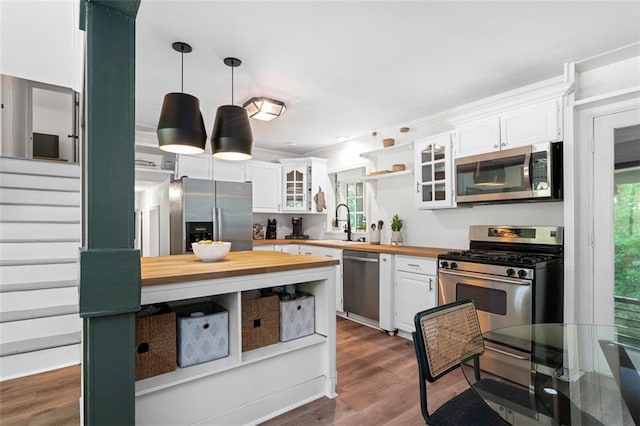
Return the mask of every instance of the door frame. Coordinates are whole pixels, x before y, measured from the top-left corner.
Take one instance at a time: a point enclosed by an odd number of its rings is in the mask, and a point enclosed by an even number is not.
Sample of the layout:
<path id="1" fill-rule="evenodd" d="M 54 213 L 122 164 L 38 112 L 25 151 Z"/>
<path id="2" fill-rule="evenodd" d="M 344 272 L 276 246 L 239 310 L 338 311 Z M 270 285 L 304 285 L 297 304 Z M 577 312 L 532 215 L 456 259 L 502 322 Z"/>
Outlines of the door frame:
<path id="1" fill-rule="evenodd" d="M 590 133 L 592 142 L 590 171 L 589 178 L 590 187 L 589 200 L 589 218 L 590 254 L 589 271 L 592 278 L 590 285 L 592 298 L 590 306 L 592 323 L 597 324 L 614 325 L 614 307 L 613 298 L 615 277 L 614 268 L 614 257 L 615 253 L 613 229 L 613 211 L 611 207 L 614 193 L 614 129 L 640 124 L 640 98 L 629 101 L 594 109 L 590 122 Z"/>

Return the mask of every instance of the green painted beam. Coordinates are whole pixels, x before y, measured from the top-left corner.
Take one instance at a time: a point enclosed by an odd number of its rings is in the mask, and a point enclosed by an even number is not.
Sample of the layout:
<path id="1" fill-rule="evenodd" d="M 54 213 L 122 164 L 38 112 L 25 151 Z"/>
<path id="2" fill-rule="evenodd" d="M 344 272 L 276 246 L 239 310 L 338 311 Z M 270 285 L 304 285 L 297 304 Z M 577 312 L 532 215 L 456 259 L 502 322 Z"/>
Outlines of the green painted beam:
<path id="1" fill-rule="evenodd" d="M 140 0 L 82 0 L 80 26 L 86 31 L 85 144 L 83 151 L 83 182 L 84 246 L 80 256 L 80 314 L 83 318 L 83 386 L 84 422 L 88 425 L 131 425 L 135 423 L 135 313 L 140 307 L 140 252 L 133 249 L 134 231 L 134 140 L 135 38 L 135 20 Z"/>

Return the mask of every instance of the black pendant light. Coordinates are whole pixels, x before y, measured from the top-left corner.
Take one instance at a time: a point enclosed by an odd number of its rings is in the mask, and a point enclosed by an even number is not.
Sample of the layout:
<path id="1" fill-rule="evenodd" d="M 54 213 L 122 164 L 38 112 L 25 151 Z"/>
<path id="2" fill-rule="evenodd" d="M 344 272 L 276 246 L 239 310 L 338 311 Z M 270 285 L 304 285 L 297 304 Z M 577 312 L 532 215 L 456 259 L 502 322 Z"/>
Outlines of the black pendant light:
<path id="1" fill-rule="evenodd" d="M 232 90 L 231 105 L 220 106 L 217 110 L 211 139 L 213 156 L 217 158 L 228 160 L 246 160 L 251 158 L 253 138 L 248 115 L 245 109 L 239 106 L 233 105 L 233 69 L 242 63 L 239 59 L 229 57 L 224 59 L 224 63 L 232 69 Z"/>
<path id="2" fill-rule="evenodd" d="M 189 44 L 182 42 L 176 42 L 172 44 L 173 49 L 181 53 L 182 64 L 181 73 L 181 93 L 169 93 L 165 95 L 158 124 L 157 133 L 160 149 L 173 153 L 190 154 L 204 153 L 206 142 L 206 132 L 199 104 L 198 98 L 183 92 L 184 72 L 183 53 L 189 53 L 193 50 Z"/>

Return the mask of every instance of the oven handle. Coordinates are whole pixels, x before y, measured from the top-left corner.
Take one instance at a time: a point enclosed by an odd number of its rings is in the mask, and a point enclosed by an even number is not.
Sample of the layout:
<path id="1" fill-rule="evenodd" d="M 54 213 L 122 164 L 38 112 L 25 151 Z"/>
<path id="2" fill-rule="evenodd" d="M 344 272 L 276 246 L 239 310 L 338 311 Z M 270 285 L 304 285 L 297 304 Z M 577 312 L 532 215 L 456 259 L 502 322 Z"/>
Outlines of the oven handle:
<path id="1" fill-rule="evenodd" d="M 440 269 L 438 273 L 464 277 L 495 281 L 502 282 L 519 285 L 531 285 L 531 281 L 529 280 L 505 277 L 489 276 L 485 274 L 482 274 L 470 272 L 459 272 L 450 270 L 446 270 Z"/>
<path id="2" fill-rule="evenodd" d="M 529 359 L 529 357 L 515 354 L 512 353 L 507 351 L 498 349 L 490 346 L 485 345 L 485 349 L 505 355 L 521 360 L 525 360 Z"/>

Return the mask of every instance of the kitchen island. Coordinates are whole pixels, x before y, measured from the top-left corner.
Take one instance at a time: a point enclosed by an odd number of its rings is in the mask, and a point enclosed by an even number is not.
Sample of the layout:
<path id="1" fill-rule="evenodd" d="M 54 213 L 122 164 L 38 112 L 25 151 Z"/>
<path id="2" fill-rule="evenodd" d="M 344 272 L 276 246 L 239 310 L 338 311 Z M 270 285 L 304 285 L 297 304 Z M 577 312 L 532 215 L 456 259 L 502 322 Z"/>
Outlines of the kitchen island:
<path id="1" fill-rule="evenodd" d="M 224 358 L 184 368 L 136 382 L 136 424 L 255 424 L 321 397 L 335 398 L 336 373 L 335 306 L 335 271 L 340 261 L 322 257 L 272 252 L 230 252 L 222 261 L 207 263 L 199 261 L 194 255 L 181 255 L 142 259 L 142 305 L 206 297 L 210 297 L 229 312 L 229 356 Z M 295 284 L 300 291 L 312 294 L 315 299 L 315 334 L 242 352 L 242 314 L 243 292 Z"/>

